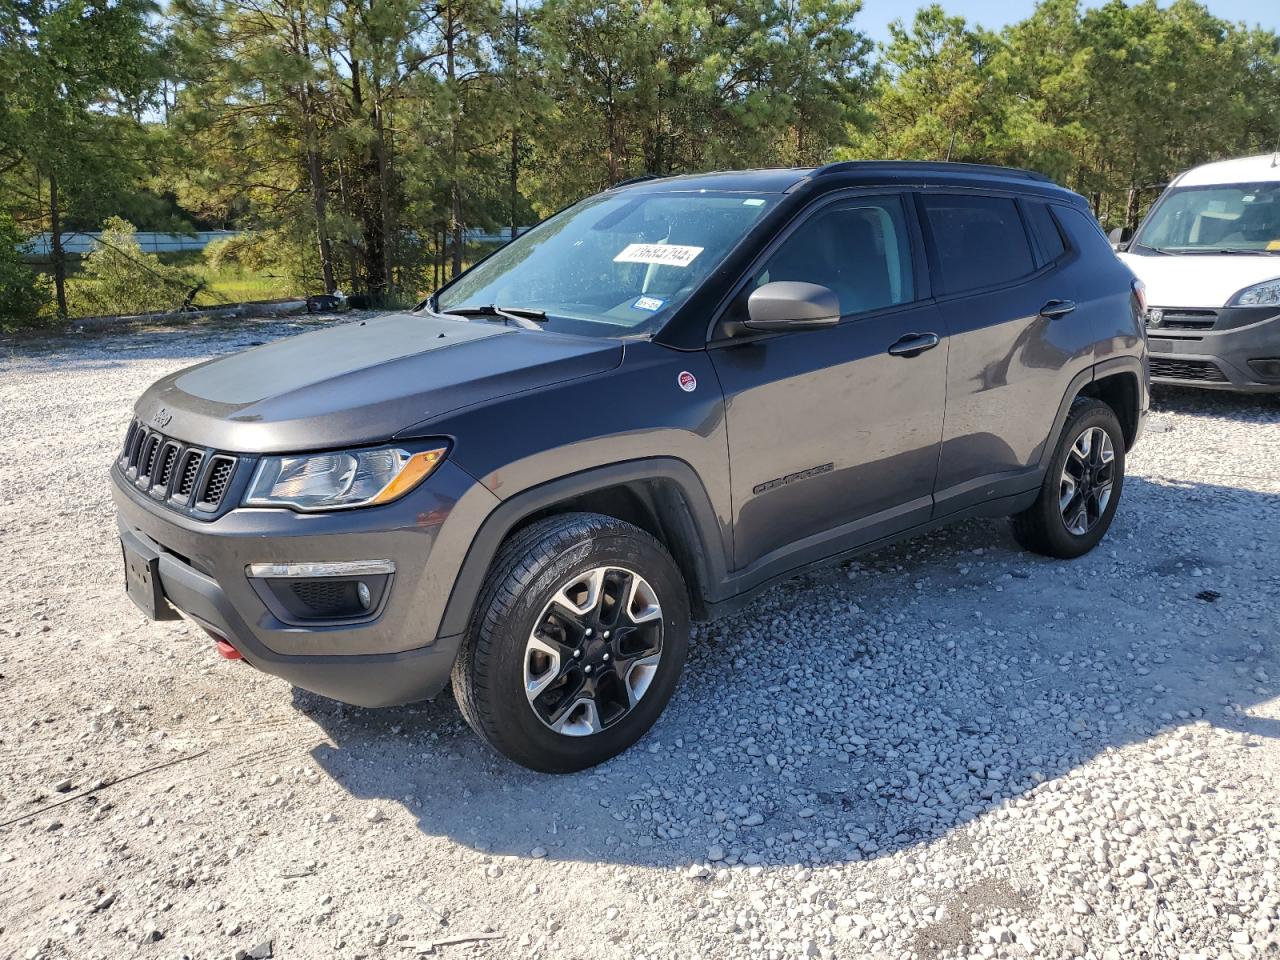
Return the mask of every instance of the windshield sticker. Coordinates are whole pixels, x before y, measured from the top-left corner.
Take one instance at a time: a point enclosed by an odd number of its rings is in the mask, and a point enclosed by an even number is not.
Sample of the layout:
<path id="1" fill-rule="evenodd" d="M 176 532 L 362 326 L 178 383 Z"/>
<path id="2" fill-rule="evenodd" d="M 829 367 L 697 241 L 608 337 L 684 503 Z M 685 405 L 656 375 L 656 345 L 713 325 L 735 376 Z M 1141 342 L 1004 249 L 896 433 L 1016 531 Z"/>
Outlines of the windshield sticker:
<path id="1" fill-rule="evenodd" d="M 765 201 L 764 199 L 756 198 L 751 198 L 743 201 L 743 205 L 755 207 L 764 205 Z"/>
<path id="2" fill-rule="evenodd" d="M 631 305 L 635 309 L 642 310 L 651 312 L 659 310 L 665 304 L 665 300 L 660 298 L 648 296 L 641 296 Z"/>
<path id="3" fill-rule="evenodd" d="M 631 243 L 613 258 L 616 262 L 666 265 L 684 268 L 689 266 L 698 255 L 703 251 L 704 247 L 662 244 Z"/>

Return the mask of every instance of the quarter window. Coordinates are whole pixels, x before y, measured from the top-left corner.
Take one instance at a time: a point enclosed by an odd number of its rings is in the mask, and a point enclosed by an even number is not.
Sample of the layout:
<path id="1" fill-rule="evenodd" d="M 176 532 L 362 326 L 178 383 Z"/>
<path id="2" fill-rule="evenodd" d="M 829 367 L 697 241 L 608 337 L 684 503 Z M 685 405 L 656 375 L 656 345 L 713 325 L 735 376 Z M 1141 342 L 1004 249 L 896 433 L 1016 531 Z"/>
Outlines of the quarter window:
<path id="1" fill-rule="evenodd" d="M 938 255 L 942 294 L 951 294 L 1006 283 L 1030 274 L 1035 268 L 1028 237 L 1014 200 L 998 197 L 925 194 L 922 199 Z"/>
<path id="2" fill-rule="evenodd" d="M 1053 262 L 1065 253 L 1066 247 L 1056 220 L 1047 203 L 1031 201 L 1024 204 L 1027 215 L 1046 262 Z"/>
<path id="3" fill-rule="evenodd" d="M 914 300 L 914 288 L 910 245 L 901 198 L 896 196 L 859 198 L 840 202 L 815 214 L 798 227 L 782 244 L 754 279 L 754 287 L 777 281 L 802 281 L 826 286 L 838 295 L 842 317 L 867 312 Z"/>

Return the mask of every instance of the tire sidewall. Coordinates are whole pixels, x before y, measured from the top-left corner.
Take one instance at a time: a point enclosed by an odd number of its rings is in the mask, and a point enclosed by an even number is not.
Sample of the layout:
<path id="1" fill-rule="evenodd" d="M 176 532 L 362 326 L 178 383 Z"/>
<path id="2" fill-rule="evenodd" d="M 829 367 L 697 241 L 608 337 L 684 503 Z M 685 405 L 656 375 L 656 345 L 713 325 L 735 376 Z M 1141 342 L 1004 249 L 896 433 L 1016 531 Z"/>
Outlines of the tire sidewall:
<path id="1" fill-rule="evenodd" d="M 489 625 L 489 648 L 493 661 L 486 714 L 502 719 L 495 745 L 520 763 L 549 772 L 567 772 L 591 766 L 622 752 L 643 736 L 660 715 L 673 694 L 685 660 L 690 622 L 686 587 L 669 555 L 648 538 L 622 531 L 600 535 L 567 537 L 498 622 Z M 538 618 L 558 589 L 578 576 L 598 566 L 621 566 L 643 577 L 655 589 L 663 614 L 663 646 L 657 674 L 637 706 L 609 729 L 582 738 L 555 733 L 541 722 L 528 702 L 524 687 L 524 660 L 527 642 Z"/>
<path id="2" fill-rule="evenodd" d="M 1125 477 L 1125 451 L 1124 438 L 1118 419 L 1110 408 L 1100 403 L 1088 407 L 1069 419 L 1065 427 L 1045 481 L 1045 494 L 1042 505 L 1045 512 L 1046 532 L 1062 555 L 1079 556 L 1092 550 L 1108 531 L 1121 499 Z M 1094 527 L 1081 536 L 1068 530 L 1059 505 L 1059 493 L 1062 474 L 1071 450 L 1082 433 L 1094 427 L 1101 428 L 1109 435 L 1115 453 L 1112 493 L 1106 508 Z"/>

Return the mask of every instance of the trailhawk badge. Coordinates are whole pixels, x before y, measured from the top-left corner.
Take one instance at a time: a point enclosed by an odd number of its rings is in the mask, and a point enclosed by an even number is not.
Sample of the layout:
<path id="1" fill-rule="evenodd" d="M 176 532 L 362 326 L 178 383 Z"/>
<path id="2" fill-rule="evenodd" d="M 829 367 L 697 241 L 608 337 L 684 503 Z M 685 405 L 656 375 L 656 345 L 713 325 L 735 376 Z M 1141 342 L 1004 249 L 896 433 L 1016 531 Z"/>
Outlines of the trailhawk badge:
<path id="1" fill-rule="evenodd" d="M 690 371 L 683 371 L 679 373 L 677 380 L 679 387 L 686 392 L 693 392 L 696 388 L 697 383 L 696 378 Z"/>

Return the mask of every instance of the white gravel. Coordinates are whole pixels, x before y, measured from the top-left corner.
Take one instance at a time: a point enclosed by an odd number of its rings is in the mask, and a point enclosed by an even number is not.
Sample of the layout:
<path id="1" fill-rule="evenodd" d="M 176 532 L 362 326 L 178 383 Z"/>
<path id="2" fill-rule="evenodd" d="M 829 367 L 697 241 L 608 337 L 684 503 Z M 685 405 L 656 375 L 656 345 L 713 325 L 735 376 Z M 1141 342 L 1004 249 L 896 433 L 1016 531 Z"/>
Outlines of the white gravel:
<path id="1" fill-rule="evenodd" d="M 343 707 L 216 657 L 206 637 L 184 625 L 146 623 L 124 596 L 107 477 L 134 399 L 153 379 L 184 364 L 299 329 L 280 323 L 76 337 L 8 346 L 0 371 L 0 816 L 0 957 L 541 957 L 636 960 L 742 957 L 1252 957 L 1280 951 L 1280 718 L 1277 602 L 1280 598 L 1280 399 L 1160 392 L 1112 533 L 1090 557 L 1064 564 L 1018 552 L 1001 522 L 974 522 L 778 587 L 738 616 L 700 630 L 680 689 L 658 727 L 629 754 L 585 774 L 556 778 L 529 773 L 489 754 L 462 723 L 451 701 L 376 712 Z"/>

